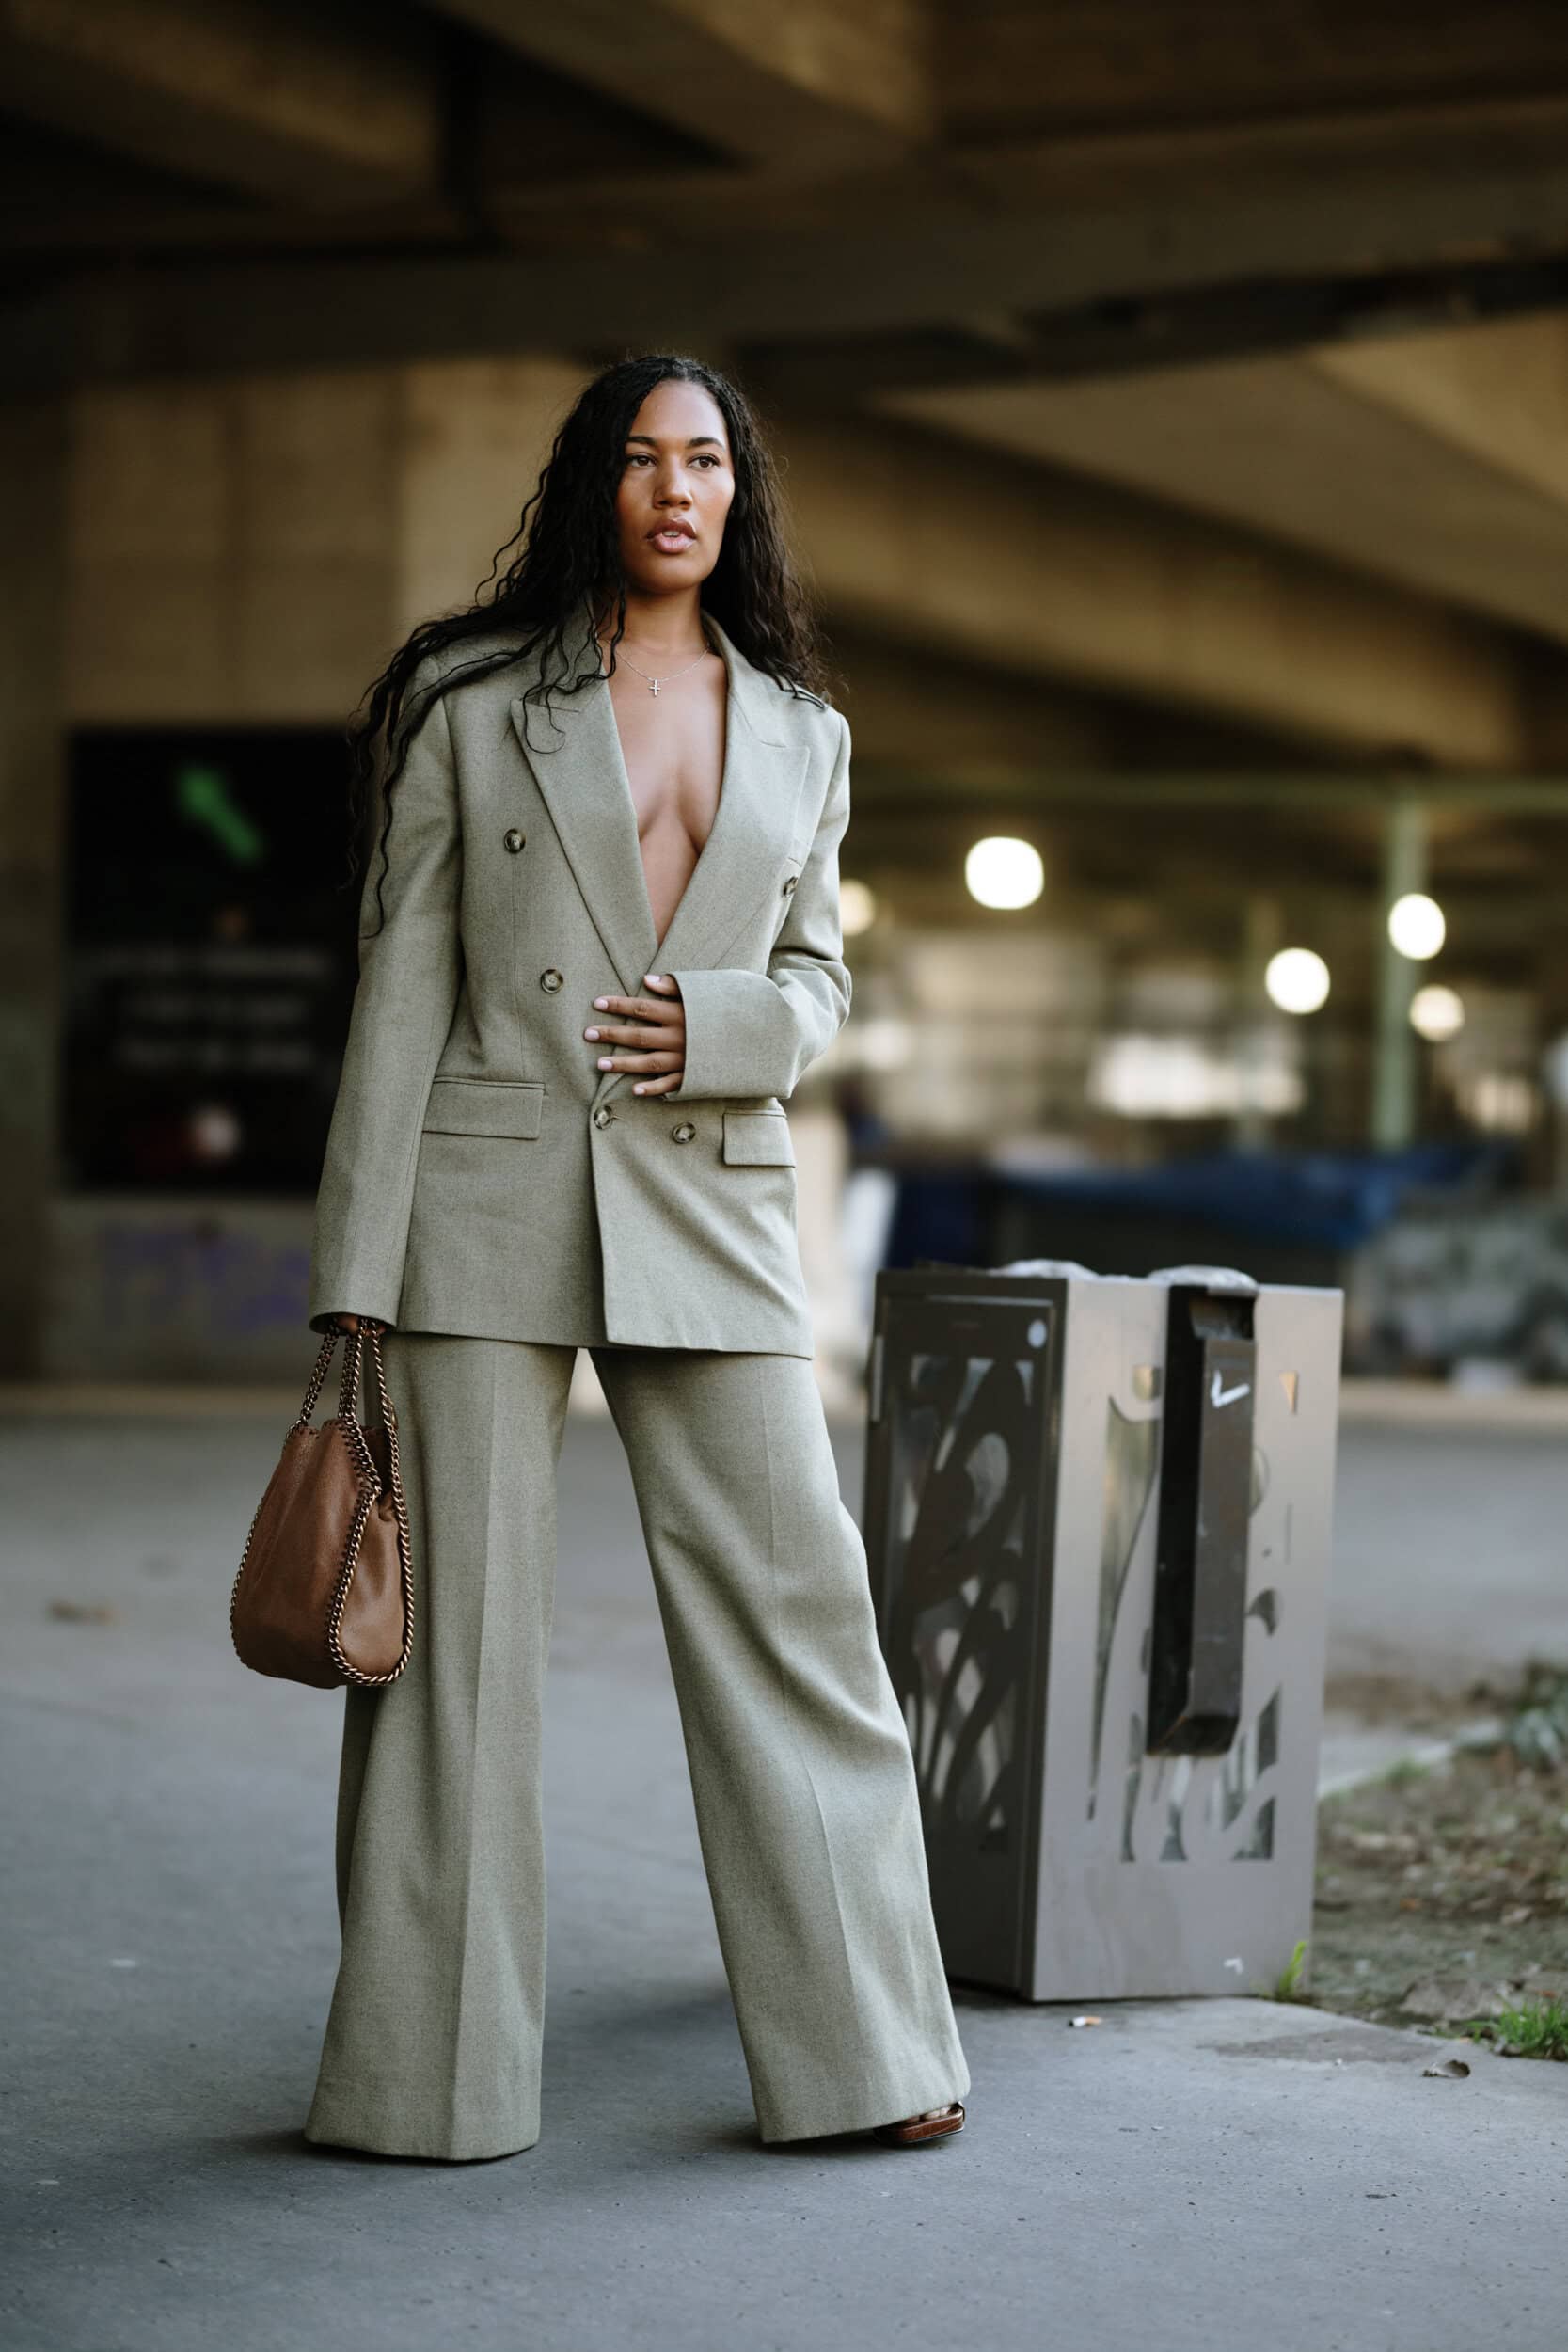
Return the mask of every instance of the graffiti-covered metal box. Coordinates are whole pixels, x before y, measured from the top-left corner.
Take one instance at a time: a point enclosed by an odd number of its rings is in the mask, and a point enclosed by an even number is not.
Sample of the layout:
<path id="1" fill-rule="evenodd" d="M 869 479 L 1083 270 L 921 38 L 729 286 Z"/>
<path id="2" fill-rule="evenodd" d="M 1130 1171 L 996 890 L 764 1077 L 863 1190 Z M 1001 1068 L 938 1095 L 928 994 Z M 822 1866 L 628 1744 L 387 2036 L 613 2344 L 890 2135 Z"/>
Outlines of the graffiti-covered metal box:
<path id="1" fill-rule="evenodd" d="M 991 1272 L 936 1266 L 879 1276 L 871 1366 L 864 1526 L 882 1644 L 915 1754 L 937 1925 L 950 1976 L 1042 2000 L 1234 1993 L 1272 1988 L 1309 1930 L 1342 1309 L 1339 1291 L 1259 1285 L 1223 1269 L 1183 1268 L 1135 1280 L 1034 1262 Z"/>

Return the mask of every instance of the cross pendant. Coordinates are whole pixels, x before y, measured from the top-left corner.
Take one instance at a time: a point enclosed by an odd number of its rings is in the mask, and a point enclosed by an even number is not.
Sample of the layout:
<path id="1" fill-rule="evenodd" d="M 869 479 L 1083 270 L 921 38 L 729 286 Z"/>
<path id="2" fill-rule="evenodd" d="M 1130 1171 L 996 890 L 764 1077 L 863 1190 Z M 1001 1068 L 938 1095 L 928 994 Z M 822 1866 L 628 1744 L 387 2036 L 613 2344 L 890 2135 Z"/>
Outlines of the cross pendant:
<path id="1" fill-rule="evenodd" d="M 657 678 L 650 681 L 650 691 L 655 697 L 658 696 L 659 689 L 659 683 Z"/>

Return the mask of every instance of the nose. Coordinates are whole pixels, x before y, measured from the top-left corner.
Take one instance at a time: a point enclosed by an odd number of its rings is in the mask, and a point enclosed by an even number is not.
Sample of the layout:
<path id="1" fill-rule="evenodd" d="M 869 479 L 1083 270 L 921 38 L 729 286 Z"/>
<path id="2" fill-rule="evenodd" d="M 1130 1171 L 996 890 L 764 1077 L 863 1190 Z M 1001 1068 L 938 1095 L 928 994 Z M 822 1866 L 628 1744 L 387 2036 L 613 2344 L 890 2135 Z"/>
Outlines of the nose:
<path id="1" fill-rule="evenodd" d="M 683 506 L 690 503 L 690 494 L 683 475 L 674 474 L 666 478 L 658 490 L 657 503 Z"/>

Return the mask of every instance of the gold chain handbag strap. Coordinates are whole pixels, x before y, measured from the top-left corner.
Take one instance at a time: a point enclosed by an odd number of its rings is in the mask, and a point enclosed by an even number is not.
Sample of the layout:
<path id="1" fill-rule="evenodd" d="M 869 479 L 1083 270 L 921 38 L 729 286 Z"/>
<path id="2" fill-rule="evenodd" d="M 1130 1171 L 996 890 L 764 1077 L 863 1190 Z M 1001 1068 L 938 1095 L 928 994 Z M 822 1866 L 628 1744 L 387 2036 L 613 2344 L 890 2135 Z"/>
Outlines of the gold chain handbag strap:
<path id="1" fill-rule="evenodd" d="M 325 1333 L 306 1388 L 301 1407 L 292 1426 L 293 1432 L 309 1427 L 324 1387 L 340 1334 L 339 1327 L 333 1326 Z M 235 1620 L 241 1588 L 245 1579 L 258 1526 L 266 1499 L 264 1494 L 250 1521 L 230 1593 L 230 1634 L 238 1652 L 239 1645 L 235 1632 Z"/>
<path id="2" fill-rule="evenodd" d="M 387 1385 L 381 1344 L 383 1326 L 373 1321 L 348 1333 L 341 1381 L 338 1418 L 361 1471 L 361 1494 L 349 1533 L 328 1621 L 328 1647 L 334 1665 L 346 1680 L 359 1687 L 373 1688 L 392 1682 L 403 1673 L 411 1653 L 415 1608 L 410 1531 L 402 1470 L 397 1420 Z M 369 1675 L 353 1665 L 341 1647 L 341 1621 L 366 1521 L 380 1495 L 380 1476 L 356 1411 L 367 1339 L 381 1425 L 387 1441 L 389 1494 L 393 1504 L 402 1594 L 404 1628 L 400 1657 L 393 1667 L 379 1675 Z M 321 1380 L 313 1379 L 310 1399 L 319 1393 L 335 1338 L 334 1332 L 317 1363 Z"/>
<path id="3" fill-rule="evenodd" d="M 297 1429 L 309 1423 L 324 1387 L 339 1334 L 336 1328 L 331 1328 L 325 1334 L 305 1393 L 301 1408 L 293 1426 Z"/>

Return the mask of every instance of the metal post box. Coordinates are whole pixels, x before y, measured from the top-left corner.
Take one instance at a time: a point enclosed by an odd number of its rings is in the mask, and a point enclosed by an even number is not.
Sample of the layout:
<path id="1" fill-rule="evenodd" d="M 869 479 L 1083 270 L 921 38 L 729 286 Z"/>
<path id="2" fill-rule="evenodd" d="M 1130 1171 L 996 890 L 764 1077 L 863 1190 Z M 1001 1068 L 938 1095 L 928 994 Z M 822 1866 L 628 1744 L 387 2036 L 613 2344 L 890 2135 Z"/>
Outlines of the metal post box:
<path id="1" fill-rule="evenodd" d="M 950 1976 L 1043 2001 L 1247 1992 L 1271 1988 L 1309 1930 L 1342 1306 L 1340 1291 L 1256 1284 L 1228 1269 L 1176 1268 L 1145 1279 L 1100 1278 L 1081 1267 L 1034 1261 L 993 1271 L 927 1266 L 879 1276 L 871 1361 L 863 1523 L 882 1644 L 916 1758 L 936 1921 Z"/>

